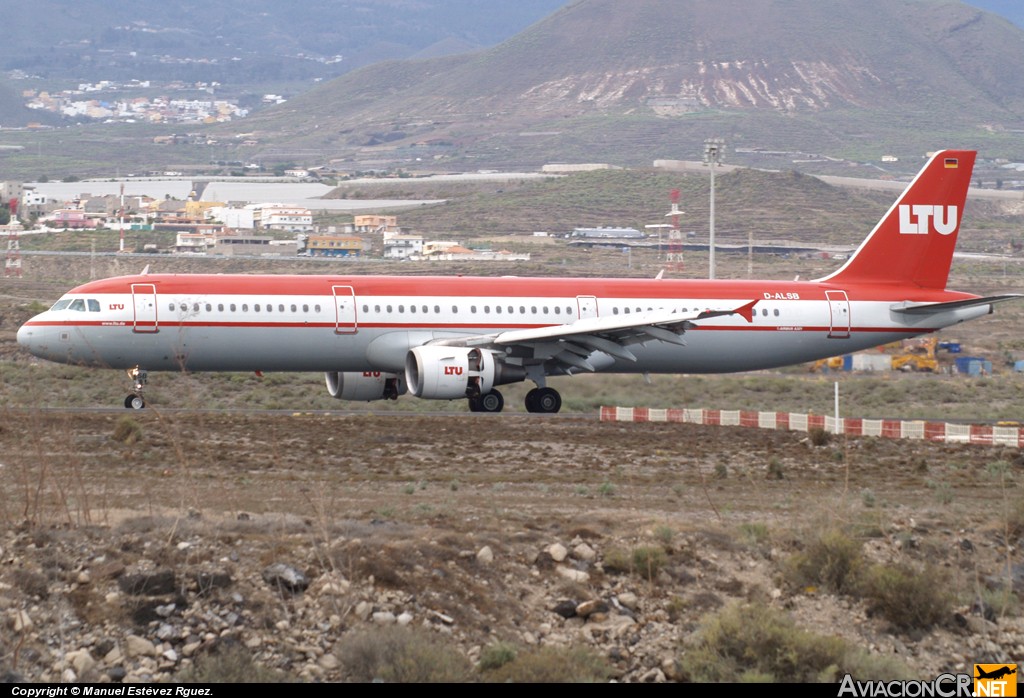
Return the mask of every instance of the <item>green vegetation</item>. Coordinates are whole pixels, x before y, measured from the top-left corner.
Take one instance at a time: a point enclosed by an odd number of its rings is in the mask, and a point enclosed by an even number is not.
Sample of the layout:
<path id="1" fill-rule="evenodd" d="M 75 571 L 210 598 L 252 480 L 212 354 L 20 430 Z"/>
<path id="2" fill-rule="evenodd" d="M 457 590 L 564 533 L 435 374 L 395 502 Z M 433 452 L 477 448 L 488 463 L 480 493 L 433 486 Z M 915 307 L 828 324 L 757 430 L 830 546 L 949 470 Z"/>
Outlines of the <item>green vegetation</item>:
<path id="1" fill-rule="evenodd" d="M 201 655 L 192 666 L 183 670 L 177 675 L 176 680 L 182 683 L 200 683 L 209 684 L 232 683 L 282 683 L 294 681 L 283 672 L 257 664 L 249 650 L 237 642 L 225 642 L 219 649 Z"/>
<path id="2" fill-rule="evenodd" d="M 870 655 L 834 636 L 818 635 L 798 628 L 789 617 L 760 603 L 735 603 L 704 621 L 698 640 L 685 649 L 682 658 L 683 669 L 692 682 L 833 682 L 846 673 L 878 679 L 910 678 L 910 671 L 892 659 Z"/>
<path id="3" fill-rule="evenodd" d="M 388 683 L 448 683 L 465 682 L 470 679 L 472 669 L 468 661 L 455 648 L 451 647 L 437 634 L 395 626 L 371 628 L 346 635 L 339 644 L 338 656 L 350 680 L 361 682 L 382 681 Z"/>
<path id="4" fill-rule="evenodd" d="M 852 593 L 859 583 L 859 577 L 866 564 L 863 554 L 862 543 L 839 529 L 827 529 L 821 531 L 804 545 L 804 549 L 790 557 L 785 564 L 785 573 L 790 582 L 800 587 L 820 587 L 835 593 Z"/>
<path id="5" fill-rule="evenodd" d="M 543 646 L 538 648 L 518 652 L 512 659 L 491 670 L 483 671 L 483 677 L 485 681 L 497 683 L 592 683 L 606 681 L 610 674 L 610 669 L 604 660 L 587 647 L 565 647 Z"/>

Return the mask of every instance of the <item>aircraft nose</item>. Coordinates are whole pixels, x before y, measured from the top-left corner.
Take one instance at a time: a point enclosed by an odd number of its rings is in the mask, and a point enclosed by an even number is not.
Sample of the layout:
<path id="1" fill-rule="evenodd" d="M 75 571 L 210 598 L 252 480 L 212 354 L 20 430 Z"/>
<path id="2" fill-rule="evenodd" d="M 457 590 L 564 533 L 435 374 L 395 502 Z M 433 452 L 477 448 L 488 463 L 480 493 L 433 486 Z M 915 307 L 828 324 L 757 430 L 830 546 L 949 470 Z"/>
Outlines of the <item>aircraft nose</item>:
<path id="1" fill-rule="evenodd" d="M 33 332 L 32 328 L 27 325 L 22 325 L 17 332 L 17 341 L 19 345 L 27 349 L 31 349 L 31 343 Z"/>

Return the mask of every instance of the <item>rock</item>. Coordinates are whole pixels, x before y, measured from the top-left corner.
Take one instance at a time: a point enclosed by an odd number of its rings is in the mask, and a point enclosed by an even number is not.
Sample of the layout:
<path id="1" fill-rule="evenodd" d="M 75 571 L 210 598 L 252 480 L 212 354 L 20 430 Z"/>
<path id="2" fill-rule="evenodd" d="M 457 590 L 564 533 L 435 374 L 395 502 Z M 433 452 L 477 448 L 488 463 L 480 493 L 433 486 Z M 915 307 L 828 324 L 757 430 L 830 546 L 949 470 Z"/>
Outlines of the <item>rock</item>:
<path id="1" fill-rule="evenodd" d="M 666 677 L 660 668 L 655 667 L 649 670 L 640 676 L 639 681 L 641 683 L 666 683 Z"/>
<path id="2" fill-rule="evenodd" d="M 555 571 L 564 578 L 577 583 L 585 583 L 589 582 L 590 577 L 588 573 L 563 566 L 558 566 Z"/>
<path id="3" fill-rule="evenodd" d="M 23 610 L 15 610 L 11 618 L 11 627 L 16 632 L 26 632 L 32 629 L 33 623 L 27 612 Z"/>
<path id="4" fill-rule="evenodd" d="M 660 667 L 663 674 L 669 681 L 678 682 L 684 680 L 684 673 L 680 661 L 674 656 L 666 656 L 661 660 Z"/>
<path id="5" fill-rule="evenodd" d="M 366 601 L 361 601 L 356 604 L 354 611 L 357 617 L 364 621 L 368 620 L 372 612 L 373 607 L 372 604 Z"/>
<path id="6" fill-rule="evenodd" d="M 382 625 L 390 625 L 395 624 L 397 619 L 394 614 L 388 611 L 379 611 L 372 614 L 372 619 L 375 624 Z"/>
<path id="7" fill-rule="evenodd" d="M 562 600 L 557 603 L 552 610 L 555 613 L 566 619 L 571 618 L 576 616 L 576 609 L 578 604 L 574 601 L 570 600 Z"/>
<path id="8" fill-rule="evenodd" d="M 194 574 L 193 579 L 197 588 L 197 593 L 201 596 L 207 595 L 219 589 L 225 589 L 231 586 L 233 582 L 231 575 L 226 572 L 202 572 Z"/>
<path id="9" fill-rule="evenodd" d="M 637 610 L 639 606 L 639 600 L 636 594 L 631 592 L 623 592 L 617 595 L 618 601 L 625 607 L 633 611 Z"/>
<path id="10" fill-rule="evenodd" d="M 397 623 L 403 627 L 407 626 L 411 624 L 414 618 L 412 614 L 408 612 L 402 612 L 397 618 Z"/>
<path id="11" fill-rule="evenodd" d="M 82 677 L 87 672 L 92 670 L 96 664 L 95 660 L 87 649 L 82 649 L 70 652 L 64 657 L 65 662 L 72 668 L 78 677 Z"/>
<path id="12" fill-rule="evenodd" d="M 309 581 L 302 572 L 291 566 L 281 563 L 274 563 L 265 568 L 262 573 L 263 580 L 271 586 L 293 594 L 300 593 L 309 587 Z"/>
<path id="13" fill-rule="evenodd" d="M 489 546 L 485 546 L 476 554 L 476 559 L 479 564 L 486 565 L 490 565 L 494 559 L 494 555 L 492 550 Z"/>
<path id="14" fill-rule="evenodd" d="M 161 596 L 174 594 L 177 590 L 174 573 L 170 570 L 159 570 L 154 572 L 125 575 L 119 578 L 118 582 L 121 589 L 125 594 L 136 596 Z"/>
<path id="15" fill-rule="evenodd" d="M 322 670 L 331 671 L 338 669 L 340 666 L 340 662 L 335 655 L 328 653 L 321 655 L 317 660 L 317 664 Z"/>
<path id="16" fill-rule="evenodd" d="M 609 607 L 607 603 L 600 599 L 583 601 L 576 608 L 576 615 L 586 618 L 596 613 L 606 613 L 609 611 Z"/>
<path id="17" fill-rule="evenodd" d="M 310 586 L 309 593 L 315 596 L 341 596 L 347 593 L 351 587 L 351 583 L 339 573 L 335 572 L 328 572 L 317 578 Z"/>
<path id="18" fill-rule="evenodd" d="M 124 655 L 129 658 L 146 657 L 155 657 L 158 653 L 155 645 L 147 639 L 136 635 L 130 635 L 125 638 L 124 645 Z"/>
<path id="19" fill-rule="evenodd" d="M 585 543 L 580 544 L 575 546 L 573 550 L 573 555 L 576 559 L 587 562 L 591 562 L 595 560 L 597 556 L 596 552 L 592 547 Z"/>
<path id="20" fill-rule="evenodd" d="M 547 552 L 553 560 L 557 563 L 563 562 L 568 555 L 567 548 L 559 543 L 551 544 L 547 549 Z"/>

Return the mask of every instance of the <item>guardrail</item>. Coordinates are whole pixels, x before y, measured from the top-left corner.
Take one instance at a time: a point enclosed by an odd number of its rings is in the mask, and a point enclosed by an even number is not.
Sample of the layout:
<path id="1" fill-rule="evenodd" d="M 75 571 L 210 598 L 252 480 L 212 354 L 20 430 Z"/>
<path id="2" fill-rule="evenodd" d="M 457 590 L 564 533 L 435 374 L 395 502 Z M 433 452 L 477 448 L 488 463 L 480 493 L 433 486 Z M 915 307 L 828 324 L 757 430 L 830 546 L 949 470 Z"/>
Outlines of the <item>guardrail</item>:
<path id="1" fill-rule="evenodd" d="M 750 427 L 807 432 L 816 428 L 838 435 L 867 436 L 924 440 L 937 442 L 1024 447 L 1024 428 L 1017 426 L 1004 426 L 973 424 L 961 424 L 915 420 L 899 420 L 827 417 L 823 415 L 735 410 L 687 409 L 601 406 L 600 421 L 635 422 L 668 422 Z"/>

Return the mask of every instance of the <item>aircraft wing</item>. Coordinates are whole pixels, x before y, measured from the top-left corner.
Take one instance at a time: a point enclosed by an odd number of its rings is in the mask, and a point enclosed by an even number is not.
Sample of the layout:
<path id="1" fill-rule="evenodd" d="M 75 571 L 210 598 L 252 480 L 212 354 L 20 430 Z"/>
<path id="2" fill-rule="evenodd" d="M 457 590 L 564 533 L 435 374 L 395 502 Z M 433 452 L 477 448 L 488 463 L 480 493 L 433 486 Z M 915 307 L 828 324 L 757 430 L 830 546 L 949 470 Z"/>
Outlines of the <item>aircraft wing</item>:
<path id="1" fill-rule="evenodd" d="M 911 315 L 931 315 L 958 309 L 988 305 L 1000 302 L 1024 298 L 1023 294 L 1008 294 L 940 303 L 926 303 L 904 302 L 889 307 L 893 312 Z"/>
<path id="2" fill-rule="evenodd" d="M 638 361 L 628 346 L 654 341 L 661 341 L 679 345 L 686 345 L 681 335 L 708 319 L 736 314 L 751 322 L 755 300 L 731 309 L 685 312 L 659 311 L 637 314 L 580 319 L 570 324 L 548 326 L 483 335 L 438 340 L 430 344 L 453 346 L 486 347 L 507 351 L 510 355 L 529 354 L 525 358 L 537 361 L 552 361 L 562 370 L 568 372 L 574 369 L 589 371 L 597 370 L 588 359 L 597 351 L 630 362 Z"/>

